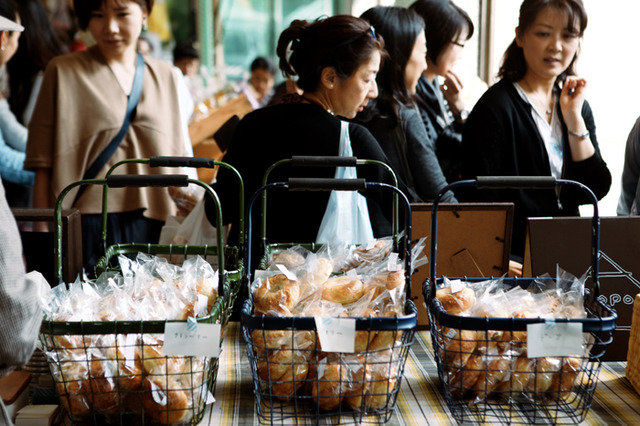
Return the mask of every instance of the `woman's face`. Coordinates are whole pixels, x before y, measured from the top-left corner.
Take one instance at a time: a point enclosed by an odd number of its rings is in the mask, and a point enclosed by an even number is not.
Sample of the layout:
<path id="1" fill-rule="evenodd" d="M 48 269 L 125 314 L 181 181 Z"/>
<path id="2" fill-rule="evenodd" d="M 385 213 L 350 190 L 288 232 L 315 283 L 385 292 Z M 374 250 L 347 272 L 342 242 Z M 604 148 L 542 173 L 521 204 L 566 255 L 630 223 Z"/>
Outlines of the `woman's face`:
<path id="1" fill-rule="evenodd" d="M 338 78 L 335 87 L 331 92 L 331 97 L 334 114 L 350 119 L 355 117 L 357 113 L 362 111 L 366 106 L 369 100 L 378 97 L 378 90 L 376 81 L 376 77 L 380 67 L 380 52 L 376 50 L 372 55 L 368 62 L 362 65 L 349 77 L 345 79 Z"/>
<path id="2" fill-rule="evenodd" d="M 417 83 L 420 77 L 427 66 L 426 59 L 426 55 L 427 51 L 426 46 L 426 40 L 424 31 L 421 31 L 415 41 L 412 51 L 405 68 L 405 84 L 407 89 L 411 94 L 415 94 Z"/>
<path id="3" fill-rule="evenodd" d="M 0 65 L 4 64 L 10 60 L 16 52 L 18 48 L 18 42 L 22 32 L 16 31 L 11 32 L 9 31 L 2 31 L 3 34 L 2 39 L 2 43 L 3 50 L 0 51 Z M 21 24 L 19 16 L 16 16 L 15 23 Z"/>
<path id="4" fill-rule="evenodd" d="M 456 39 L 451 41 L 440 53 L 437 59 L 437 64 L 432 64 L 430 60 L 428 60 L 428 65 L 430 69 L 433 68 L 435 74 L 444 77 L 451 71 L 462 56 L 464 46 L 466 42 L 468 33 L 466 29 L 462 29 L 460 33 Z"/>
<path id="5" fill-rule="evenodd" d="M 262 69 L 255 69 L 251 74 L 249 81 L 252 86 L 261 97 L 267 96 L 272 89 L 274 84 L 274 76 L 266 70 Z"/>
<path id="6" fill-rule="evenodd" d="M 105 0 L 100 8 L 91 13 L 88 25 L 88 29 L 95 40 L 100 50 L 107 59 L 114 59 L 121 58 L 125 52 L 131 51 L 135 51 L 138 38 L 141 32 L 143 21 L 147 18 L 147 13 L 143 11 L 139 4 L 133 1 L 125 1 Z"/>
<path id="7" fill-rule="evenodd" d="M 527 73 L 532 73 L 542 79 L 553 80 L 568 68 L 575 56 L 579 46 L 579 34 L 570 31 L 566 14 L 560 13 L 556 8 L 548 7 L 540 11 L 532 25 L 523 33 L 516 29 L 516 44 L 522 48 L 527 67 Z"/>

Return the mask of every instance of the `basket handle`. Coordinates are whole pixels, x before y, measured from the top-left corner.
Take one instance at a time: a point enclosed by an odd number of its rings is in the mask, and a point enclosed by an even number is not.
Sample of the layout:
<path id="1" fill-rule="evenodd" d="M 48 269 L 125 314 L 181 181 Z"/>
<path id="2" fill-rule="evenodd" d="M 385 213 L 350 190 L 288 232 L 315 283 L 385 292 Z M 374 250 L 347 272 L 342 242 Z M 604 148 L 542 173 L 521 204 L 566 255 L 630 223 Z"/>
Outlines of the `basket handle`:
<path id="1" fill-rule="evenodd" d="M 110 188 L 137 187 L 168 187 L 172 186 L 181 187 L 186 187 L 189 183 L 189 177 L 186 175 L 111 175 L 106 178 L 106 185 Z"/>
<path id="2" fill-rule="evenodd" d="M 211 158 L 201 157 L 190 157 L 168 156 L 154 156 L 149 158 L 149 167 L 178 167 L 201 168 L 213 168 L 215 167 L 220 163 Z"/>
<path id="3" fill-rule="evenodd" d="M 446 192 L 459 187 L 475 187 L 479 189 L 551 189 L 557 186 L 572 186 L 580 188 L 587 194 L 593 207 L 593 214 L 591 226 L 591 275 L 594 285 L 594 299 L 598 298 L 600 290 L 598 257 L 600 248 L 600 220 L 598 210 L 598 201 L 596 196 L 586 185 L 572 180 L 558 179 L 551 176 L 483 176 L 475 179 L 456 181 L 443 188 L 438 194 L 433 202 L 431 221 L 431 244 L 429 298 L 431 301 L 435 298 L 437 242 L 437 212 L 440 199 Z"/>
<path id="4" fill-rule="evenodd" d="M 244 198 L 244 183 L 240 174 L 237 169 L 227 163 L 204 157 L 157 156 L 146 158 L 137 158 L 121 160 L 112 166 L 105 175 L 109 177 L 116 169 L 122 165 L 132 163 L 148 164 L 151 167 L 177 167 L 200 168 L 214 168 L 219 166 L 229 170 L 235 175 L 239 185 L 238 208 L 238 238 L 239 246 L 242 247 L 244 240 L 244 211 L 245 207 Z M 108 187 L 104 185 L 103 192 L 103 207 L 107 205 L 107 198 Z M 103 216 L 107 212 L 103 209 Z"/>
<path id="5" fill-rule="evenodd" d="M 297 167 L 347 167 L 356 166 L 365 163 L 355 157 L 329 156 L 292 156 L 290 162 L 292 166 Z"/>
<path id="6" fill-rule="evenodd" d="M 273 170 L 285 164 L 288 164 L 294 167 L 347 167 L 367 165 L 374 165 L 384 168 L 390 176 L 394 186 L 398 187 L 398 182 L 396 174 L 388 164 L 377 160 L 367 159 L 359 159 L 355 157 L 331 156 L 293 156 L 290 158 L 282 159 L 274 163 L 268 168 L 263 176 L 262 185 L 263 187 L 267 185 L 271 174 Z M 262 197 L 261 220 L 261 239 L 266 242 L 266 232 L 267 220 L 266 216 L 267 208 L 267 192 L 263 192 Z M 399 234 L 398 214 L 399 208 L 399 203 L 398 196 L 394 193 L 393 198 L 392 224 L 394 236 Z"/>
<path id="7" fill-rule="evenodd" d="M 351 191 L 366 190 L 365 179 L 357 178 L 357 179 L 309 178 L 288 178 L 288 187 L 290 190 L 307 191 L 329 191 L 333 190 L 344 191 Z"/>
<path id="8" fill-rule="evenodd" d="M 110 175 L 105 179 L 93 179 L 83 180 L 72 183 L 63 189 L 57 198 L 54 211 L 55 220 L 54 229 L 54 255 L 55 265 L 54 278 L 58 283 L 62 282 L 62 208 L 62 203 L 66 195 L 75 187 L 93 184 L 112 188 L 133 187 L 156 187 L 185 186 L 195 184 L 203 187 L 208 196 L 212 197 L 216 210 L 217 237 L 219 270 L 219 286 L 218 291 L 220 296 L 224 296 L 225 275 L 224 277 L 225 265 L 222 225 L 222 213 L 219 198 L 213 189 L 205 183 L 195 179 L 191 179 L 186 175 Z M 103 225 L 103 236 L 104 250 L 106 254 L 106 225 Z M 103 218 L 106 222 L 106 212 Z"/>

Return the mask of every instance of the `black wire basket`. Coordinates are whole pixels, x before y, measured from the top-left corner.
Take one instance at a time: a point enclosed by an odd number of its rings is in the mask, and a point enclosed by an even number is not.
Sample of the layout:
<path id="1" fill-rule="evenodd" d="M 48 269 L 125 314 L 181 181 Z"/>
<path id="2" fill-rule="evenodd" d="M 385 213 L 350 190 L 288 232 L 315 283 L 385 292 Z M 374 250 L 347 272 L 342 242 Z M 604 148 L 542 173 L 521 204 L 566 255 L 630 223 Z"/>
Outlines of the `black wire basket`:
<path id="1" fill-rule="evenodd" d="M 218 265 L 218 297 L 211 304 L 207 315 L 196 318 L 196 323 L 189 324 L 189 320 L 94 321 L 69 321 L 45 319 L 41 327 L 40 341 L 48 359 L 62 408 L 67 418 L 74 424 L 109 424 L 132 425 L 149 424 L 196 425 L 202 420 L 214 389 L 218 367 L 218 357 L 163 355 L 167 324 L 175 323 L 188 324 L 196 331 L 199 324 L 221 324 L 220 344 L 239 288 L 242 267 L 241 263 L 232 263 L 230 271 L 225 268 L 225 253 L 238 257 L 237 249 L 227 248 L 220 250 L 215 246 L 168 245 L 132 243 L 107 247 L 106 254 L 98 263 L 97 270 L 104 272 L 109 270 L 110 260 L 121 254 L 144 254 L 169 256 L 172 262 L 180 262 L 194 256 L 216 257 Z M 199 184 L 214 200 L 218 209 L 218 235 L 221 235 L 221 210 L 216 194 L 208 185 L 183 175 L 111 175 L 106 178 L 75 182 L 61 192 L 56 205 L 57 227 L 61 225 L 60 214 L 63 197 L 76 185 L 97 184 L 107 187 L 138 186 L 185 186 L 189 184 Z M 57 270 L 60 277 L 61 267 L 60 250 L 57 250 Z M 60 232 L 56 232 L 57 248 L 61 245 Z M 223 247 L 220 237 L 217 245 Z"/>
<path id="2" fill-rule="evenodd" d="M 327 423 L 336 424 L 383 424 L 389 421 L 395 408 L 410 347 L 414 340 L 417 321 L 417 309 L 408 296 L 401 315 L 355 317 L 355 349 L 354 353 L 338 352 L 324 353 L 319 344 L 315 317 L 282 317 L 255 314 L 253 294 L 249 296 L 242 308 L 242 327 L 253 378 L 259 424 L 295 425 Z M 251 210 L 255 201 L 266 191 L 278 189 L 301 190 L 331 190 L 340 185 L 340 190 L 354 190 L 377 187 L 393 191 L 405 204 L 405 234 L 399 248 L 397 228 L 392 251 L 397 253 L 404 262 L 407 273 L 403 279 L 406 291 L 410 295 L 411 241 L 410 206 L 404 195 L 393 186 L 380 183 L 368 183 L 361 180 L 343 180 L 291 179 L 287 182 L 269 183 L 254 194 L 248 207 L 245 265 L 251 265 L 250 249 L 252 237 Z M 261 260 L 264 264 L 270 253 L 296 244 L 268 244 L 262 246 Z M 247 287 L 251 282 L 251 272 L 247 269 L 243 279 Z M 311 243 L 302 245 L 312 251 L 318 250 L 321 246 Z"/>
<path id="3" fill-rule="evenodd" d="M 454 182 L 440 193 L 461 186 L 498 189 L 509 188 L 553 189 L 558 185 L 571 185 L 579 187 L 589 194 L 594 210 L 592 225 L 592 265 L 590 271 L 594 289 L 584 291 L 584 311 L 587 315 L 581 318 L 565 317 L 547 318 L 515 317 L 465 316 L 449 312 L 436 296 L 436 288 L 440 288 L 447 278 L 436 278 L 437 218 L 438 200 L 434 201 L 431 228 L 431 278 L 425 281 L 423 290 L 428 309 L 434 354 L 445 399 L 454 419 L 461 423 L 470 422 L 496 422 L 510 424 L 567 424 L 580 423 L 587 415 L 597 383 L 603 355 L 611 342 L 617 316 L 614 310 L 599 299 L 598 264 L 599 238 L 599 221 L 596 198 L 588 188 L 576 182 L 551 178 L 508 177 L 502 178 L 479 178 L 475 180 Z M 527 326 L 535 323 L 558 324 L 579 324 L 582 330 L 582 351 L 572 356 L 527 357 Z M 529 288 L 537 280 L 533 278 L 503 278 L 502 283 L 508 288 Z M 476 285 L 487 278 L 461 278 L 469 285 Z"/>

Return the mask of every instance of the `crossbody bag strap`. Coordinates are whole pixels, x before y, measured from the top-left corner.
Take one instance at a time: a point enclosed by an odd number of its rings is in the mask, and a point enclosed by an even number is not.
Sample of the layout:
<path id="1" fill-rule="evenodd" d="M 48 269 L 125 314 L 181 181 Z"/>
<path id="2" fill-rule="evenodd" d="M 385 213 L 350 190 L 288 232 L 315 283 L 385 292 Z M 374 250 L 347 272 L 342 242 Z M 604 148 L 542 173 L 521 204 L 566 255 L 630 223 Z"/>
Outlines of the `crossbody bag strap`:
<path id="1" fill-rule="evenodd" d="M 82 179 L 92 179 L 96 177 L 99 172 L 113 155 L 126 134 L 136 114 L 136 109 L 142 90 L 144 75 L 144 60 L 141 54 L 137 54 L 136 62 L 136 66 L 132 88 L 131 92 L 128 96 L 127 108 L 123 123 L 119 131 L 109 144 L 86 170 Z M 86 188 L 86 186 L 81 186 L 74 200 L 73 205 L 75 204 Z"/>

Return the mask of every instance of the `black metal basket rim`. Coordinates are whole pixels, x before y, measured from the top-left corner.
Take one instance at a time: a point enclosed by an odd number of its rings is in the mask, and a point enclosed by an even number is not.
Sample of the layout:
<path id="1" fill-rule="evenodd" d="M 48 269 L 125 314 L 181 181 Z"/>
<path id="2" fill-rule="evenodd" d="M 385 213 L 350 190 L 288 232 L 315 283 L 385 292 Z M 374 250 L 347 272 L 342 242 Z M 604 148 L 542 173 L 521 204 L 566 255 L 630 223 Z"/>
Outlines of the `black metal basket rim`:
<path id="1" fill-rule="evenodd" d="M 250 299 L 246 299 L 243 305 L 241 318 L 242 326 L 254 329 L 281 330 L 286 329 L 309 330 L 316 330 L 315 319 L 312 317 L 276 317 L 261 315 L 251 315 L 253 307 Z M 356 330 L 372 330 L 381 331 L 412 330 L 416 328 L 418 311 L 413 301 L 407 300 L 405 307 L 406 315 L 393 317 L 356 317 Z"/>
<path id="2" fill-rule="evenodd" d="M 487 317 L 476 317 L 455 315 L 447 313 L 440 302 L 435 298 L 430 304 L 432 314 L 438 325 L 451 328 L 460 329 L 482 331 L 494 330 L 519 331 L 526 331 L 527 324 L 542 323 L 546 322 L 549 318 L 509 318 Z M 594 332 L 611 331 L 616 328 L 616 324 L 617 314 L 607 305 L 597 298 L 594 303 L 606 312 L 608 316 L 596 318 L 553 318 L 554 321 L 560 323 L 583 323 L 583 332 Z"/>

